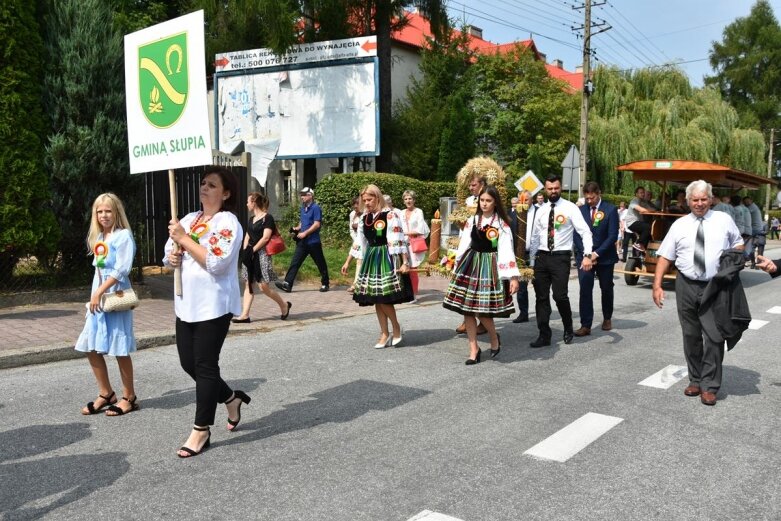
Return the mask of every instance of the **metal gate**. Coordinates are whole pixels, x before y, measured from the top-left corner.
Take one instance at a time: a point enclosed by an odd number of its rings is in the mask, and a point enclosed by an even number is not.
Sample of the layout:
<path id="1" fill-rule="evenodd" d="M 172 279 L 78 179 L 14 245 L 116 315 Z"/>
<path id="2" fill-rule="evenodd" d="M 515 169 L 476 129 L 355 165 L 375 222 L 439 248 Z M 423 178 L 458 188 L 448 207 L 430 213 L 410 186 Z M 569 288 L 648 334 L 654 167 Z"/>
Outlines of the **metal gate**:
<path id="1" fill-rule="evenodd" d="M 168 177 L 168 171 L 144 173 L 144 229 L 136 232 L 141 266 L 162 265 L 165 244 L 168 239 L 168 223 L 171 217 Z M 250 176 L 250 153 L 244 153 L 239 156 L 232 156 L 213 150 L 213 165 L 225 166 L 238 177 L 239 189 L 237 204 L 237 213 L 239 221 L 244 226 L 248 218 L 248 211 L 244 203 L 247 199 Z M 205 166 L 195 167 L 175 170 L 177 195 L 178 217 L 182 217 L 188 213 L 200 210 L 199 192 L 200 182 Z"/>

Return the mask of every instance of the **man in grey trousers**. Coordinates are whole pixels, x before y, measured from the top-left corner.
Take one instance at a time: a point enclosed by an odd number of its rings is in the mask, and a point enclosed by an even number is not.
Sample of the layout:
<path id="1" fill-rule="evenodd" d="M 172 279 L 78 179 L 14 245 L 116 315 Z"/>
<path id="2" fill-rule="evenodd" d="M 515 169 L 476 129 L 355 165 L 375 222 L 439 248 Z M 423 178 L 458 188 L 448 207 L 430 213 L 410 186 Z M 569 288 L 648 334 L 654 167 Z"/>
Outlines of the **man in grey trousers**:
<path id="1" fill-rule="evenodd" d="M 686 191 L 687 201 L 691 212 L 675 221 L 657 251 L 658 258 L 653 285 L 653 301 L 661 310 L 665 296 L 662 286 L 663 277 L 673 262 L 678 270 L 676 282 L 676 302 L 683 335 L 684 353 L 688 367 L 690 383 L 683 392 L 688 396 L 699 396 L 703 405 L 715 405 L 721 383 L 724 340 L 720 342 L 713 340 L 718 334 L 706 334 L 718 329 L 712 313 L 700 313 L 704 294 L 709 282 L 719 270 L 719 263 L 722 252 L 729 249 L 743 250 L 743 242 L 740 232 L 731 217 L 725 213 L 710 211 L 710 201 L 713 196 L 711 184 L 700 180 L 688 184 Z"/>

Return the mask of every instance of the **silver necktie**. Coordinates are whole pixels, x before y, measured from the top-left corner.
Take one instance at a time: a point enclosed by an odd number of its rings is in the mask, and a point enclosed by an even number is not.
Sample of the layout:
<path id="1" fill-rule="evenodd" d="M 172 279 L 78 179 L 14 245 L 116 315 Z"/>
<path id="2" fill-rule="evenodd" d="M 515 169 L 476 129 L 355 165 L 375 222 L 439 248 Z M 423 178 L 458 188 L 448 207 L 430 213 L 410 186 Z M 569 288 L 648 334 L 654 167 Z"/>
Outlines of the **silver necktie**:
<path id="1" fill-rule="evenodd" d="M 704 236 L 703 217 L 698 217 L 699 222 L 697 230 L 694 251 L 694 264 L 696 272 L 698 276 L 702 276 L 706 273 L 705 262 L 705 256 L 704 247 L 705 245 Z"/>

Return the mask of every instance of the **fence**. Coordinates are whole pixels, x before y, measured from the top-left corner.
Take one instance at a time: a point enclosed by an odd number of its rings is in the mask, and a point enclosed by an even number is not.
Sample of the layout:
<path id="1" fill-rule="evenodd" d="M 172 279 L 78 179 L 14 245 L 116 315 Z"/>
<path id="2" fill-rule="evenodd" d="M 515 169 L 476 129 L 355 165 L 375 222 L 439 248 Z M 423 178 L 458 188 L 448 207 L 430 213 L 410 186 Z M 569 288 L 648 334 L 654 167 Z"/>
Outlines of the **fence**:
<path id="1" fill-rule="evenodd" d="M 168 223 L 171 217 L 168 178 L 168 172 L 145 173 L 142 193 L 136 196 L 143 198 L 142 214 L 136 222 L 131 222 L 137 246 L 134 275 L 137 280 L 140 275 L 140 266 L 162 265 L 164 246 L 168 238 Z M 17 259 L 0 255 L 0 272 L 7 274 L 0 281 L 0 297 L 61 288 L 88 285 L 82 275 L 75 279 L 57 268 L 56 261 L 47 267 L 32 254 Z M 205 166 L 175 170 L 176 181 L 178 217 L 200 209 L 199 191 L 200 181 Z M 245 203 L 250 183 L 250 154 L 246 153 L 239 156 L 231 156 L 215 150 L 213 154 L 213 164 L 225 166 L 239 178 L 238 206 L 237 211 L 241 223 L 247 223 L 248 212 Z M 0 307 L 5 302 L 0 298 Z"/>

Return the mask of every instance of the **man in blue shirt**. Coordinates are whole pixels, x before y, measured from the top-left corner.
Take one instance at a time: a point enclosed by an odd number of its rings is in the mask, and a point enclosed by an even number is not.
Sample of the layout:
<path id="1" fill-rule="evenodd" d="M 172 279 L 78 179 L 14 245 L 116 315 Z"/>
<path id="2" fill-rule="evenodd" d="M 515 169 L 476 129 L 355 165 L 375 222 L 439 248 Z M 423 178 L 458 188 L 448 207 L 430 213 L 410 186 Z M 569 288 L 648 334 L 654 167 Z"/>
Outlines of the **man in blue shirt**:
<path id="1" fill-rule="evenodd" d="M 293 228 L 296 233 L 296 248 L 284 281 L 277 281 L 275 286 L 288 293 L 292 291 L 292 287 L 299 269 L 305 260 L 307 256 L 311 255 L 321 275 L 321 292 L 326 292 L 330 289 L 329 276 L 325 258 L 323 252 L 319 232 L 322 220 L 322 210 L 314 201 L 314 191 L 307 186 L 300 191 L 302 205 L 300 209 L 300 221 L 297 227 Z"/>

